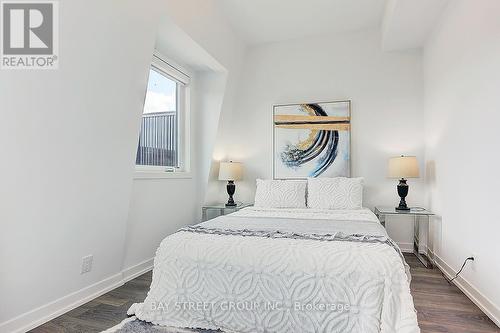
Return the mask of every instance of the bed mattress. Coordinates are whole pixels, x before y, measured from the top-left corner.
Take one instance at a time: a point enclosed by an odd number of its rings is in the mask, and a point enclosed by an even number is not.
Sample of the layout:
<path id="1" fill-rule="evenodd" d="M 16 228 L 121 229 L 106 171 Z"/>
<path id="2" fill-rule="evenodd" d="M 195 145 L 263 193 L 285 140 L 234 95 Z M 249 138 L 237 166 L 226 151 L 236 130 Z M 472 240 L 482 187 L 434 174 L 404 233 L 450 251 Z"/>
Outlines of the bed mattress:
<path id="1" fill-rule="evenodd" d="M 235 213 L 182 229 L 164 239 L 156 253 L 151 288 L 144 302 L 132 306 L 129 312 L 142 320 L 160 325 L 186 328 L 219 329 L 226 332 L 390 332 L 407 333 L 420 332 L 409 287 L 409 271 L 398 247 L 389 237 L 373 213 L 369 209 L 351 210 L 268 209 L 248 207 Z"/>

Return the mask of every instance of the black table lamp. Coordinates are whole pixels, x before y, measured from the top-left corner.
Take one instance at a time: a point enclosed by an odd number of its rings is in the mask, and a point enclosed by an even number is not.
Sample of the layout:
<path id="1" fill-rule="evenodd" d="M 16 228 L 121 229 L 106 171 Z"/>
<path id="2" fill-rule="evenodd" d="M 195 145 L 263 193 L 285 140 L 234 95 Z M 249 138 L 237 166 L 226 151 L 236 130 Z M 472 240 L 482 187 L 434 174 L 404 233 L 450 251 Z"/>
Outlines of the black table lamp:
<path id="1" fill-rule="evenodd" d="M 226 206 L 231 207 L 236 206 L 236 203 L 234 201 L 233 196 L 235 192 L 235 186 L 234 181 L 242 179 L 242 163 L 229 161 L 230 162 L 221 162 L 219 170 L 219 180 L 228 180 L 227 188 L 227 192 L 229 196 L 228 203 L 227 201 Z"/>
<path id="2" fill-rule="evenodd" d="M 407 178 L 419 178 L 419 171 L 418 162 L 415 156 L 404 156 L 402 155 L 398 157 L 394 157 L 389 159 L 388 168 L 389 169 L 388 176 L 390 178 L 400 178 L 399 183 L 397 186 L 397 190 L 398 194 L 401 198 L 398 206 L 396 210 L 406 211 L 410 210 L 406 203 L 405 199 L 408 194 L 409 187 L 407 183 Z"/>

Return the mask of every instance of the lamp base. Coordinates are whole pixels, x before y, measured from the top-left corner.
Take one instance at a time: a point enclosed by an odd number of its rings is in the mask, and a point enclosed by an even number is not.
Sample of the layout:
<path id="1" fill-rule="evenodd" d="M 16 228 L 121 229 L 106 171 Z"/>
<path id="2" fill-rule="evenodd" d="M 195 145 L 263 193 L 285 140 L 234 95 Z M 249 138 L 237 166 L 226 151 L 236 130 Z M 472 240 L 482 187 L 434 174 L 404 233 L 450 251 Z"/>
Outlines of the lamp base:
<path id="1" fill-rule="evenodd" d="M 400 200 L 398 207 L 394 208 L 398 211 L 409 211 L 410 209 L 407 205 L 405 199 L 407 195 L 409 190 L 409 186 L 407 184 L 407 180 L 403 178 L 401 178 L 398 185 L 397 186 L 397 192 L 401 199 Z"/>
<path id="2" fill-rule="evenodd" d="M 225 205 L 227 207 L 234 207 L 238 205 L 234 202 L 233 196 L 235 192 L 235 186 L 234 181 L 230 180 L 229 180 L 226 188 L 229 196 L 228 201 Z"/>

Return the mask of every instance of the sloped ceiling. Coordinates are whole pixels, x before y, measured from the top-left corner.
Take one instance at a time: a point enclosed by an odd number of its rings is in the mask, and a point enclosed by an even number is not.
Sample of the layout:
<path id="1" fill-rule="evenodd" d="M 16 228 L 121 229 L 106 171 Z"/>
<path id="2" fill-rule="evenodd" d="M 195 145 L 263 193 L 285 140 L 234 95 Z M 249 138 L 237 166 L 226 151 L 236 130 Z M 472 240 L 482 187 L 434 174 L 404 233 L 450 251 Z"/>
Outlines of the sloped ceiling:
<path id="1" fill-rule="evenodd" d="M 297 1 L 275 0 L 219 0 L 215 2 L 223 17 L 245 44 L 252 45 L 289 40 L 317 35 L 322 35 L 347 32 L 366 29 L 382 29 L 382 47 L 388 51 L 421 48 L 450 0 L 319 0 Z"/>
<path id="2" fill-rule="evenodd" d="M 336 33 L 359 30 L 374 27 L 379 27 L 383 17 L 386 0 L 313 0 L 301 1 L 267 0 L 221 0 L 217 2 L 229 23 L 238 34 L 244 39 L 245 43 L 252 45 L 269 42 L 275 42 L 321 34 Z"/>
<path id="3" fill-rule="evenodd" d="M 387 3 L 382 26 L 382 46 L 384 50 L 389 51 L 408 49 L 414 49 L 422 47 L 435 26 L 436 26 L 442 13 L 450 0 L 388 0 Z"/>

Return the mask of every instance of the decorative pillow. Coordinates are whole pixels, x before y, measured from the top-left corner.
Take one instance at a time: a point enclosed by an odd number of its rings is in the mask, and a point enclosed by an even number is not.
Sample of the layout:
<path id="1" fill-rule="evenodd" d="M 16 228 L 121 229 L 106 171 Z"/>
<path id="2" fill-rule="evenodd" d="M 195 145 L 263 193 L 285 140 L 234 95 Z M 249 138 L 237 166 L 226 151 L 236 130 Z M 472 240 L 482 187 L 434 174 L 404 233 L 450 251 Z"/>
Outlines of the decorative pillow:
<path id="1" fill-rule="evenodd" d="M 306 191 L 307 181 L 276 180 L 265 180 L 257 179 L 257 184 L 254 207 L 275 208 L 306 208 Z"/>
<path id="2" fill-rule="evenodd" d="M 308 191 L 307 204 L 309 208 L 322 209 L 362 209 L 363 178 L 355 178 L 337 177 L 335 178 L 308 178 Z"/>

